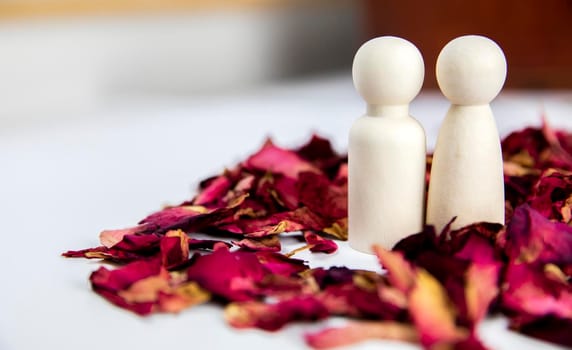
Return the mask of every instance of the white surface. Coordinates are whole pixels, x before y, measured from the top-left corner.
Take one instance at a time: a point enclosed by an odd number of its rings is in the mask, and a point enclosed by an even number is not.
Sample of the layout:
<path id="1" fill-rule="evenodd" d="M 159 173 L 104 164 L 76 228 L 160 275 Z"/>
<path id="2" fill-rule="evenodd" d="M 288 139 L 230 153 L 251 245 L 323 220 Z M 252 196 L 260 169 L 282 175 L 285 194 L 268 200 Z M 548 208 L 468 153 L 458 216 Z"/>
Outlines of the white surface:
<path id="1" fill-rule="evenodd" d="M 389 249 L 406 236 L 422 230 L 424 217 L 426 158 L 426 139 L 424 131 L 420 124 L 409 115 L 409 105 L 419 92 L 423 83 L 424 73 L 424 63 L 420 52 L 413 44 L 402 38 L 387 36 L 372 39 L 361 46 L 355 55 L 352 72 L 354 86 L 367 104 L 367 112 L 354 122 L 349 133 L 349 186 L 348 190 L 349 238 L 349 245 L 358 251 L 371 253 L 372 244 L 378 244 Z"/>
<path id="2" fill-rule="evenodd" d="M 25 128 L 0 128 L 0 210 L 2 221 L 2 258 L 0 266 L 0 349 L 141 349 L 207 348 L 212 349 L 282 349 L 303 348 L 302 332 L 322 325 L 296 325 L 274 334 L 257 331 L 235 331 L 224 324 L 220 307 L 207 305 L 188 310 L 178 315 L 160 315 L 142 318 L 113 306 L 90 290 L 88 275 L 100 265 L 93 261 L 64 259 L 58 255 L 65 250 L 98 245 L 97 235 L 102 229 L 128 226 L 165 203 L 176 203 L 191 196 L 198 181 L 242 159 L 261 145 L 265 136 L 273 134 L 280 145 L 295 146 L 307 140 L 313 129 L 331 138 L 340 150 L 345 149 L 348 130 L 354 119 L 363 112 L 362 102 L 354 91 L 348 74 L 346 78 L 274 87 L 253 94 L 210 100 L 170 100 L 154 101 L 142 98 L 111 107 L 92 118 L 79 116 L 74 122 Z M 539 107 L 543 100 L 547 113 L 555 124 L 572 129 L 572 93 L 546 96 L 531 94 L 521 96 L 510 93 L 500 97 L 493 106 L 502 133 L 526 124 L 539 124 Z M 493 349 L 554 349 L 558 348 L 504 330 L 504 320 L 496 319 L 484 323 L 481 329 L 483 338 Z M 439 122 L 446 112 L 447 101 L 434 95 L 421 95 L 412 105 L 412 111 L 426 127 L 432 145 Z M 342 251 L 330 257 L 312 256 L 312 265 L 346 264 L 352 267 L 378 267 L 371 256 L 355 253 L 342 244 Z M 374 341 L 355 347 L 361 349 L 374 349 L 385 343 Z M 412 349 L 416 347 L 390 342 L 387 349 Z"/>
<path id="3" fill-rule="evenodd" d="M 498 94 L 504 84 L 506 76 L 506 59 L 501 49 L 494 41 L 482 36 L 469 35 L 454 39 L 443 48 L 437 60 L 437 78 L 441 91 L 451 104 L 439 132 L 432 165 L 427 204 L 427 223 L 433 225 L 439 233 L 454 217 L 458 218 L 450 225 L 453 230 L 478 222 L 505 223 L 505 209 L 502 153 L 494 115 L 489 105 Z"/>

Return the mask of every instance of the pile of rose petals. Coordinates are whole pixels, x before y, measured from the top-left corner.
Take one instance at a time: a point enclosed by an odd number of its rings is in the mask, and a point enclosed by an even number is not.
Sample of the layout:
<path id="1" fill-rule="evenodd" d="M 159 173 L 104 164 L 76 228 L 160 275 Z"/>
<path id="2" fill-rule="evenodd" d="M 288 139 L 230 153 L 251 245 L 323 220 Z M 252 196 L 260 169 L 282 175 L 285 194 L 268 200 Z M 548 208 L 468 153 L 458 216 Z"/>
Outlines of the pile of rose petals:
<path id="1" fill-rule="evenodd" d="M 100 236 L 101 247 L 67 252 L 63 256 L 103 259 L 121 265 L 113 270 L 102 266 L 90 276 L 93 290 L 116 305 L 142 315 L 158 312 L 177 312 L 200 303 L 211 302 L 225 305 L 224 318 L 235 328 L 257 328 L 274 331 L 291 322 L 320 320 L 336 315 L 353 319 L 344 326 L 305 335 L 306 342 L 316 349 L 352 344 L 367 339 L 388 339 L 419 343 L 425 348 L 487 349 L 478 339 L 477 326 L 487 315 L 501 313 L 509 318 L 511 328 L 523 334 L 572 347 L 572 226 L 572 134 L 551 130 L 545 122 L 541 129 L 529 128 L 509 135 L 502 143 L 505 175 L 507 225 L 479 223 L 454 231 L 435 232 L 431 226 L 400 241 L 392 251 L 371 247 L 387 274 L 338 267 L 310 269 L 307 262 L 290 257 L 301 250 L 330 254 L 338 250 L 334 239 L 347 239 L 347 159 L 335 153 L 327 140 L 315 136 L 303 148 L 292 150 L 282 149 L 268 141 L 258 152 L 236 167 L 203 181 L 196 197 L 177 206 L 169 207 L 150 215 L 131 228 L 103 231 Z M 285 235 L 296 236 L 302 243 L 299 249 L 283 255 L 280 238 Z"/>

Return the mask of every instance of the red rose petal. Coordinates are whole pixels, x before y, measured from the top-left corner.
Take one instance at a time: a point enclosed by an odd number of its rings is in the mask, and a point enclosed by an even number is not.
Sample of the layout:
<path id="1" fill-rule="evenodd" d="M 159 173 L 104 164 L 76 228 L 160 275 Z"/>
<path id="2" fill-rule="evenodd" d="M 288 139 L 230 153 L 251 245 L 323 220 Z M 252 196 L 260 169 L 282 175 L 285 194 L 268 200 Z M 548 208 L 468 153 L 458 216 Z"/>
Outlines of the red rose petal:
<path id="1" fill-rule="evenodd" d="M 156 235 L 150 234 L 140 235 L 142 234 L 131 234 L 123 236 L 122 240 L 113 246 L 114 250 L 115 249 L 132 252 L 149 253 L 154 253 L 158 251 L 161 237 Z"/>
<path id="2" fill-rule="evenodd" d="M 190 238 L 188 242 L 189 244 L 189 248 L 191 249 L 206 250 L 213 251 L 211 250 L 217 250 L 215 249 L 217 245 L 221 246 L 225 246 L 230 249 L 231 245 L 231 244 L 224 241 L 218 240 L 209 240 Z"/>
<path id="3" fill-rule="evenodd" d="M 202 206 L 210 204 L 219 202 L 230 189 L 232 185 L 232 182 L 226 174 L 225 174 L 209 179 L 201 185 L 204 186 L 201 191 L 194 199 L 192 203 L 198 206 Z"/>
<path id="4" fill-rule="evenodd" d="M 456 315 L 451 303 L 447 296 L 446 292 L 436 279 L 424 270 L 418 270 L 416 274 L 416 278 L 415 284 L 410 293 L 409 298 L 409 307 L 411 316 L 420 335 L 421 344 L 428 348 L 438 344 L 456 343 L 466 338 L 468 335 L 466 331 L 456 326 L 455 321 Z"/>
<path id="5" fill-rule="evenodd" d="M 530 197 L 528 202 L 531 207 L 547 218 L 567 223 L 571 220 L 572 215 L 570 211 L 572 190 L 572 176 L 553 172 L 545 172 L 534 186 L 534 192 Z"/>
<path id="6" fill-rule="evenodd" d="M 194 281 L 189 283 L 184 283 L 170 290 L 169 293 L 159 293 L 156 301 L 158 309 L 163 312 L 177 313 L 189 307 L 206 302 L 210 299 L 210 294 L 201 288 Z"/>
<path id="7" fill-rule="evenodd" d="M 491 263 L 489 264 L 474 264 L 470 265 L 466 272 L 465 293 L 465 312 L 464 317 L 469 320 L 471 328 L 475 328 L 477 324 L 485 318 L 492 302 L 496 299 L 499 294 L 498 281 L 499 281 L 501 266 L 500 264 Z"/>
<path id="8" fill-rule="evenodd" d="M 517 208 L 512 219 L 507 228 L 506 237 L 506 251 L 510 258 L 519 262 L 534 263 L 553 263 L 558 265 L 567 264 L 572 264 L 572 227 L 562 223 L 552 222 L 527 205 L 524 205 Z"/>
<path id="9" fill-rule="evenodd" d="M 159 259 L 152 259 L 150 260 L 142 260 L 131 263 L 117 269 L 110 271 L 103 267 L 94 272 L 90 278 L 91 281 L 95 286 L 109 290 L 114 291 L 125 289 L 138 280 L 159 274 L 162 268 Z"/>
<path id="10" fill-rule="evenodd" d="M 203 207 L 195 206 L 181 206 L 177 207 L 169 207 L 148 216 L 139 223 L 144 224 L 163 229 L 176 228 L 181 225 L 181 222 L 185 222 L 191 218 L 198 215 L 203 214 L 208 210 Z"/>
<path id="11" fill-rule="evenodd" d="M 161 257 L 163 266 L 168 269 L 172 269 L 178 267 L 186 262 L 189 258 L 189 240 L 186 234 L 180 230 L 174 230 L 166 233 L 165 237 L 161 239 L 160 246 Z"/>
<path id="12" fill-rule="evenodd" d="M 187 269 L 187 276 L 189 280 L 195 281 L 203 288 L 214 294 L 227 300 L 236 301 L 243 301 L 255 299 L 258 293 L 256 284 L 262 280 L 266 272 L 255 254 L 243 252 L 231 252 L 225 249 L 219 249 L 208 255 L 198 256 L 191 266 Z"/>
<path id="13" fill-rule="evenodd" d="M 298 174 L 305 171 L 320 173 L 320 170 L 309 162 L 303 159 L 294 152 L 277 147 L 271 141 L 267 141 L 265 145 L 258 152 L 247 159 L 242 165 L 247 169 L 278 174 L 293 178 L 297 178 Z"/>
<path id="14" fill-rule="evenodd" d="M 513 319 L 510 326 L 513 329 L 530 336 L 547 341 L 568 347 L 572 347 L 572 332 L 570 331 L 572 328 L 572 320 L 568 319 L 564 319 L 552 316 L 548 316 L 544 317 L 536 318 L 528 322 L 522 323 Z"/>
<path id="15" fill-rule="evenodd" d="M 243 234 L 249 237 L 261 237 L 286 232 L 291 232 L 311 229 L 316 230 L 320 230 L 326 226 L 326 223 L 319 217 L 307 208 L 300 208 L 293 211 L 277 213 L 265 218 L 249 219 L 240 220 L 228 225 L 222 225 L 218 228 L 234 233 Z"/>
<path id="16" fill-rule="evenodd" d="M 120 263 L 127 263 L 132 262 L 137 260 L 149 258 L 149 256 L 138 254 L 140 253 L 135 253 L 112 248 L 107 248 L 103 246 L 92 248 L 76 251 L 67 251 L 61 255 L 63 256 L 71 258 L 76 258 L 80 257 L 90 259 L 102 259 L 113 262 Z"/>
<path id="17" fill-rule="evenodd" d="M 352 322 L 343 327 L 327 328 L 317 332 L 304 334 L 305 340 L 308 345 L 315 349 L 328 349 L 336 347 L 352 345 L 367 340 L 375 339 L 392 340 L 397 340 L 414 343 L 418 341 L 418 334 L 414 327 L 408 324 L 388 321 L 376 322 L 365 322 Z"/>
<path id="18" fill-rule="evenodd" d="M 308 245 L 310 245 L 310 251 L 315 252 L 322 252 L 327 254 L 331 254 L 337 251 L 338 247 L 336 243 L 333 241 L 322 237 L 313 232 L 309 231 L 304 231 L 304 238 Z"/>
<path id="19" fill-rule="evenodd" d="M 236 328 L 250 328 L 254 327 L 266 330 L 273 331 L 280 329 L 286 324 L 293 321 L 310 321 L 323 319 L 329 316 L 329 312 L 319 300 L 313 297 L 307 296 L 302 296 L 272 304 L 267 304 L 259 302 L 233 303 L 227 306 L 225 310 L 225 318 L 230 325 Z"/>
<path id="20" fill-rule="evenodd" d="M 547 276 L 544 270 L 532 265 L 519 263 L 509 263 L 505 275 L 505 282 L 504 291 L 502 295 L 502 304 L 504 308 L 520 314 L 531 315 L 538 317 L 553 315 L 561 318 L 572 319 L 572 286 L 566 281 L 557 281 Z"/>
<path id="21" fill-rule="evenodd" d="M 112 247 L 121 241 L 125 235 L 131 235 L 141 233 L 145 233 L 148 225 L 140 225 L 133 227 L 124 229 L 112 230 L 105 230 L 100 233 L 100 241 L 102 245 L 108 248 Z"/>
<path id="22" fill-rule="evenodd" d="M 275 235 L 258 238 L 246 238 L 242 240 L 238 241 L 234 241 L 233 244 L 247 250 L 254 251 L 264 251 L 279 252 L 281 249 L 281 245 L 279 237 Z"/>
<path id="23" fill-rule="evenodd" d="M 159 259 L 153 259 L 151 260 L 142 260 L 133 262 L 123 267 L 111 271 L 103 267 L 101 267 L 96 271 L 91 274 L 90 279 L 94 291 L 116 305 L 127 309 L 142 315 L 150 313 L 152 309 L 153 302 L 134 303 L 130 303 L 120 296 L 119 292 L 126 289 L 135 283 L 146 278 L 159 275 L 162 269 Z"/>
<path id="24" fill-rule="evenodd" d="M 415 283 L 416 273 L 412 266 L 405 260 L 400 252 L 391 252 L 384 249 L 379 246 L 374 246 L 374 251 L 382 267 L 388 271 L 388 278 L 392 285 L 404 293 L 408 293 Z"/>
<path id="25" fill-rule="evenodd" d="M 347 186 L 337 186 L 330 182 L 326 176 L 314 173 L 305 172 L 300 174 L 298 183 L 299 197 L 300 202 L 307 207 L 313 212 L 325 218 L 332 219 L 338 219 L 347 217 L 347 207 L 348 203 L 347 194 Z"/>
<path id="26" fill-rule="evenodd" d="M 297 181 L 289 177 L 281 176 L 274 176 L 273 185 L 271 189 L 271 193 L 278 202 L 284 207 L 291 210 L 298 208 L 299 204 L 297 184 Z"/>
<path id="27" fill-rule="evenodd" d="M 260 251 L 255 253 L 254 253 L 258 260 L 265 270 L 272 274 L 286 276 L 291 276 L 299 273 L 303 271 L 307 270 L 307 266 L 303 260 L 290 258 L 278 253 L 265 251 Z"/>
<path id="28" fill-rule="evenodd" d="M 339 158 L 333 149 L 329 140 L 314 134 L 309 142 L 297 150 L 296 151 L 297 154 L 306 159 L 312 161 L 325 161 L 329 160 L 333 158 L 335 159 Z"/>

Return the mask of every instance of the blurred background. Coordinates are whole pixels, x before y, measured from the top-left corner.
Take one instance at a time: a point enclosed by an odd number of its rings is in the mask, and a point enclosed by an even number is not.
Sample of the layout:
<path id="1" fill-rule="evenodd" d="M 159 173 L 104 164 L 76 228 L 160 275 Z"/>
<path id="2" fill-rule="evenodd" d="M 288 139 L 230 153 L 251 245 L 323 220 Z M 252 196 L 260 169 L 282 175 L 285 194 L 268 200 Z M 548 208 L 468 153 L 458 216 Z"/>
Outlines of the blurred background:
<path id="1" fill-rule="evenodd" d="M 434 65 L 439 51 L 450 39 L 463 34 L 484 34 L 496 40 L 504 49 L 509 63 L 508 88 L 553 89 L 572 88 L 572 0 L 485 0 L 474 2 L 443 0 L 438 3 L 408 0 L 100 0 L 0 0 L 0 123 L 11 125 L 73 117 L 93 111 L 105 105 L 130 96 L 166 96 L 177 97 L 218 96 L 259 89 L 272 84 L 331 76 L 349 76 L 353 53 L 368 38 L 380 35 L 397 35 L 407 38 L 418 46 L 424 55 L 427 67 L 425 88 L 435 88 Z"/>

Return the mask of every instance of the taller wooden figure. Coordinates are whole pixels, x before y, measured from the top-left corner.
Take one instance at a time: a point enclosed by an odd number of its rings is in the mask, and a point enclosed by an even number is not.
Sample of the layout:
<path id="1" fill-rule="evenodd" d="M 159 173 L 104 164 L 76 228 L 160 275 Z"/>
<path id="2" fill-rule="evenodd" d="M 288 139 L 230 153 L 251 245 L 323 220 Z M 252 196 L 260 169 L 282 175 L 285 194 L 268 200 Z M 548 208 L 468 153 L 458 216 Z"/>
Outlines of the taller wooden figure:
<path id="1" fill-rule="evenodd" d="M 483 36 L 469 35 L 454 39 L 444 47 L 438 57 L 436 68 L 437 81 L 442 92 L 451 103 L 439 133 L 433 159 L 429 187 L 427 210 L 427 224 L 434 225 L 438 233 L 456 216 L 451 228 L 456 229 L 472 223 L 483 221 L 504 224 L 505 217 L 504 204 L 503 166 L 499 135 L 489 103 L 495 98 L 502 89 L 506 76 L 507 69 L 505 57 L 500 47 L 493 41 Z"/>

